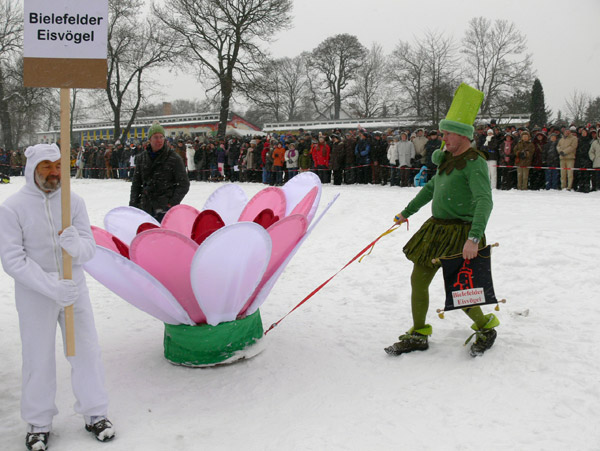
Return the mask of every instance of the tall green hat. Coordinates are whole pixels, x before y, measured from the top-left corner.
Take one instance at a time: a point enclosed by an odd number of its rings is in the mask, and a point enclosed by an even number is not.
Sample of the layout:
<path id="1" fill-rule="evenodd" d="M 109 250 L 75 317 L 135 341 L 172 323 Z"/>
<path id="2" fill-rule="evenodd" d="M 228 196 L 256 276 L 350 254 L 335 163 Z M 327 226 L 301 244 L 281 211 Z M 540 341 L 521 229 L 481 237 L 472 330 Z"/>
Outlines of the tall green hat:
<path id="1" fill-rule="evenodd" d="M 484 98 L 484 93 L 464 83 L 461 83 L 456 92 L 449 110 L 445 119 L 441 120 L 439 126 L 439 130 L 455 133 L 472 139 L 474 131 L 473 125 Z"/>
<path id="2" fill-rule="evenodd" d="M 159 133 L 163 135 L 164 136 L 165 135 L 165 131 L 158 121 L 154 121 L 151 127 L 149 128 L 147 133 L 148 139 L 153 135 L 157 133 Z"/>

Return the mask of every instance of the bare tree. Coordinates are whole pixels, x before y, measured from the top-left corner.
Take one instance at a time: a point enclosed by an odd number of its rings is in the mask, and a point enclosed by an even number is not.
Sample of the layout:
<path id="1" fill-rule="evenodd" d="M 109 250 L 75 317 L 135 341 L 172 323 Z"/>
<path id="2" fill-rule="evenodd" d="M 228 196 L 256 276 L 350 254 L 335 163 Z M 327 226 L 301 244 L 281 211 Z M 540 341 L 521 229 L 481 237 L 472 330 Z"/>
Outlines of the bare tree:
<path id="1" fill-rule="evenodd" d="M 313 50 L 309 63 L 310 68 L 314 70 L 319 78 L 309 77 L 311 87 L 316 94 L 315 84 L 323 86 L 327 89 L 332 99 L 333 107 L 333 119 L 339 119 L 343 100 L 350 94 L 346 90 L 350 82 L 354 80 L 367 52 L 366 48 L 361 44 L 356 36 L 347 34 L 339 34 L 326 39 Z"/>
<path id="2" fill-rule="evenodd" d="M 586 115 L 586 111 L 591 101 L 591 96 L 587 93 L 579 91 L 575 89 L 569 97 L 565 101 L 565 106 L 567 111 L 568 117 L 572 122 L 579 123 L 583 121 Z"/>
<path id="3" fill-rule="evenodd" d="M 408 42 L 400 41 L 392 52 L 388 75 L 390 81 L 395 90 L 398 94 L 398 108 L 400 113 L 413 113 L 420 117 L 425 116 L 425 104 L 424 95 L 426 83 L 425 82 L 425 62 L 426 58 L 424 54 L 421 46 L 411 46 Z"/>
<path id="4" fill-rule="evenodd" d="M 454 90 L 458 84 L 457 79 L 457 73 L 458 69 L 453 41 L 439 32 L 427 31 L 422 39 L 416 41 L 419 48 L 418 52 L 424 59 L 424 77 L 425 93 L 424 97 L 426 108 L 426 113 L 430 120 L 432 125 L 437 125 L 449 108 L 452 100 Z"/>
<path id="5" fill-rule="evenodd" d="M 133 123 L 144 98 L 144 93 L 148 86 L 145 78 L 150 70 L 166 64 L 176 55 L 176 42 L 168 32 L 152 17 L 144 17 L 139 13 L 144 4 L 144 0 L 109 0 L 108 49 L 108 77 L 105 91 L 112 117 L 115 139 L 125 139 Z M 125 127 L 121 128 L 121 121 L 125 115 L 128 121 Z"/>
<path id="6" fill-rule="evenodd" d="M 249 80 L 238 84 L 238 88 L 251 103 L 251 108 L 262 112 L 261 117 L 266 120 L 282 121 L 284 112 L 283 80 L 281 76 L 281 72 L 278 66 L 278 60 L 270 59 L 266 59 L 251 76 Z"/>
<path id="7" fill-rule="evenodd" d="M 37 142 L 35 132 L 44 126 L 43 120 L 48 116 L 59 117 L 60 110 L 58 101 L 55 100 L 56 89 L 46 88 L 31 88 L 23 86 L 23 57 L 18 57 L 8 65 L 4 67 L 3 78 L 8 93 L 7 102 L 9 106 L 11 131 L 9 135 L 11 144 L 6 144 L 8 148 L 14 148 L 23 143 Z"/>
<path id="8" fill-rule="evenodd" d="M 469 23 L 469 27 L 463 39 L 463 47 L 461 51 L 465 56 L 465 66 L 466 74 L 475 87 L 483 92 L 485 96 L 482 108 L 483 113 L 493 115 L 501 106 L 502 102 L 517 90 L 527 90 L 532 84 L 533 80 L 531 55 L 526 53 L 526 37 L 516 28 L 515 24 L 506 20 L 498 20 L 492 21 L 483 17 L 472 18 Z"/>
<path id="9" fill-rule="evenodd" d="M 350 106 L 355 114 L 361 118 L 376 117 L 381 114 L 385 104 L 384 89 L 385 82 L 386 62 L 381 45 L 375 43 L 369 51 L 362 65 L 358 70 L 356 79 L 354 92 Z"/>
<path id="10" fill-rule="evenodd" d="M 283 91 L 286 101 L 285 108 L 288 121 L 299 119 L 301 117 L 302 101 L 306 94 L 307 86 L 307 81 L 304 75 L 305 72 L 303 68 L 305 61 L 300 55 L 294 58 L 282 58 L 280 65 Z"/>
<path id="11" fill-rule="evenodd" d="M 217 134 L 220 138 L 225 135 L 231 101 L 236 84 L 243 74 L 251 71 L 256 68 L 256 64 L 264 58 L 264 54 L 258 43 L 270 39 L 276 30 L 286 26 L 290 23 L 291 0 L 166 0 L 163 8 L 153 4 L 154 13 L 174 34 L 186 51 L 186 57 L 197 64 L 201 74 L 208 74 L 214 84 L 211 89 L 218 89 L 220 96 L 220 120 Z"/>
<path id="12" fill-rule="evenodd" d="M 0 9 L 0 124 L 3 136 L 4 144 L 8 149 L 12 149 L 18 142 L 13 139 L 13 131 L 11 122 L 10 105 L 11 98 L 16 95 L 10 84 L 9 73 L 15 64 L 17 55 L 22 47 L 23 19 L 23 14 L 22 9 L 18 0 L 3 0 Z"/>
<path id="13" fill-rule="evenodd" d="M 302 100 L 305 95 L 307 83 L 304 66 L 304 58 L 299 56 L 294 58 L 267 59 L 250 78 L 239 85 L 239 89 L 250 102 L 250 109 L 257 112 L 262 110 L 261 120 L 287 121 L 298 119 L 301 110 Z"/>
<path id="14" fill-rule="evenodd" d="M 455 49 L 452 39 L 439 32 L 426 31 L 422 37 L 416 38 L 412 45 L 401 40 L 393 51 L 388 74 L 391 83 L 400 94 L 399 101 L 402 106 L 401 111 L 412 113 L 423 119 L 427 118 L 433 125 L 437 124 L 449 107 L 452 99 L 454 89 L 458 83 L 457 79 L 459 72 Z"/>

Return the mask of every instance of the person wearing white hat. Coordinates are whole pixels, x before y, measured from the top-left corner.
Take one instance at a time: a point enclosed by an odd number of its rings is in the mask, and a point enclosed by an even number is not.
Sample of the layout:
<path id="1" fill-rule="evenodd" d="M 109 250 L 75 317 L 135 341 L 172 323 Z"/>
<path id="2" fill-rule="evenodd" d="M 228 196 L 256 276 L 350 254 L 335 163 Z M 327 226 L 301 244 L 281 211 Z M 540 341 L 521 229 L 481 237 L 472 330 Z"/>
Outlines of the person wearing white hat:
<path id="1" fill-rule="evenodd" d="M 72 387 L 76 400 L 74 411 L 84 416 L 86 429 L 93 432 L 98 440 L 105 441 L 114 437 L 114 430 L 107 418 L 108 398 L 104 385 L 103 368 L 90 300 L 82 265 L 94 256 L 95 244 L 83 199 L 71 193 L 71 226 L 61 230 L 60 149 L 54 144 L 39 144 L 26 149 L 25 186 L 0 204 L 0 258 L 4 269 L 15 281 L 15 297 L 22 343 L 22 380 L 21 415 L 28 425 L 26 443 L 28 449 L 46 450 L 54 416 L 59 412 L 55 404 L 56 386 L 55 339 L 57 322 L 64 332 L 64 307 L 74 305 L 76 356 L 67 358 L 71 366 Z M 62 279 L 62 253 L 64 249 L 73 259 L 72 280 Z"/>

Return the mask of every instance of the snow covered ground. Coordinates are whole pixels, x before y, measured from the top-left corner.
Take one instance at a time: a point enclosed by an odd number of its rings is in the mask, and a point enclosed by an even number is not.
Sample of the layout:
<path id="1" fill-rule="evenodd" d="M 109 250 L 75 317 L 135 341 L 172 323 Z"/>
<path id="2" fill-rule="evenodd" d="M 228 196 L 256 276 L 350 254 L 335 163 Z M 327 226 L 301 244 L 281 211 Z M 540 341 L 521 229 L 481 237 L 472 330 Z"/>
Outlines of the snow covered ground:
<path id="1" fill-rule="evenodd" d="M 435 327 L 428 352 L 390 358 L 382 349 L 411 326 L 409 275 L 412 267 L 400 250 L 406 241 L 431 214 L 428 206 L 411 219 L 410 230 L 400 229 L 381 240 L 369 257 L 348 267 L 320 292 L 263 339 L 264 351 L 254 358 L 228 366 L 206 369 L 190 369 L 171 365 L 162 357 L 163 324 L 116 297 L 93 279 L 88 278 L 106 370 L 107 387 L 111 398 L 110 416 L 117 429 L 117 438 L 109 444 L 96 443 L 83 428 L 83 420 L 73 413 L 68 363 L 62 357 L 59 336 L 57 404 L 61 413 L 55 418 L 51 450 L 411 450 L 600 450 L 600 351 L 599 245 L 600 193 L 584 194 L 569 192 L 494 192 L 495 207 L 487 231 L 488 241 L 501 243 L 492 255 L 496 295 L 509 301 L 500 310 L 497 344 L 481 358 L 472 359 L 463 343 L 470 333 L 470 320 L 460 312 L 449 312 L 443 321 L 433 311 L 444 303 L 441 271 L 432 284 L 430 322 Z M 324 186 L 320 210 L 340 191 L 341 196 L 294 258 L 261 309 L 265 329 L 288 311 L 392 224 L 392 219 L 418 191 L 414 188 L 367 186 Z M 24 449 L 24 427 L 19 414 L 20 378 L 20 343 L 12 280 L 0 270 L 0 329 L 3 335 L 0 350 L 0 449 L 12 450 Z M 92 224 L 99 225 L 110 208 L 128 203 L 130 184 L 116 180 L 72 180 L 72 189 L 86 199 Z M 199 208 L 218 185 L 194 182 L 184 202 Z M 0 202 L 21 187 L 25 180 L 19 176 L 0 188 Z M 249 197 L 262 188 L 261 184 L 242 184 Z"/>

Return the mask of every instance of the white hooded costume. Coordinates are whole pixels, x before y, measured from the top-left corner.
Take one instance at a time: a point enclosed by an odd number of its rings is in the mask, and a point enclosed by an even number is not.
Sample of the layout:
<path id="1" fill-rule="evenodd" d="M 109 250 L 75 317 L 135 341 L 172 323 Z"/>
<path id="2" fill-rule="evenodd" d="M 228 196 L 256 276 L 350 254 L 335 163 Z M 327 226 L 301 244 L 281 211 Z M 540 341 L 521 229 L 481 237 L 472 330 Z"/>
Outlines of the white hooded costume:
<path id="1" fill-rule="evenodd" d="M 46 194 L 35 183 L 35 170 L 38 164 L 45 160 L 54 162 L 60 159 L 60 151 L 56 145 L 39 144 L 26 149 L 27 162 L 25 169 L 26 185 L 0 205 L 0 257 L 4 269 L 15 281 L 15 295 L 22 345 L 22 386 L 21 409 L 22 418 L 33 427 L 50 430 L 53 418 L 58 412 L 55 404 L 56 382 L 55 344 L 57 322 L 62 329 L 64 343 L 64 310 L 54 301 L 60 291 L 59 281 L 62 276 L 62 250 L 59 244 L 59 232 L 61 228 L 61 189 Z M 74 305 L 75 337 L 76 356 L 67 358 L 72 368 L 72 387 L 76 398 L 75 411 L 87 417 L 107 415 L 108 399 L 104 386 L 104 375 L 92 310 L 82 264 L 94 256 L 95 245 L 84 201 L 79 196 L 71 194 L 71 221 L 79 235 L 79 256 L 73 259 L 72 278 L 77 285 L 79 295 Z"/>

